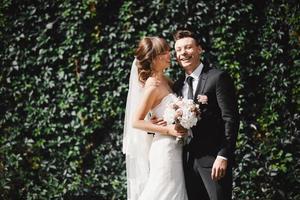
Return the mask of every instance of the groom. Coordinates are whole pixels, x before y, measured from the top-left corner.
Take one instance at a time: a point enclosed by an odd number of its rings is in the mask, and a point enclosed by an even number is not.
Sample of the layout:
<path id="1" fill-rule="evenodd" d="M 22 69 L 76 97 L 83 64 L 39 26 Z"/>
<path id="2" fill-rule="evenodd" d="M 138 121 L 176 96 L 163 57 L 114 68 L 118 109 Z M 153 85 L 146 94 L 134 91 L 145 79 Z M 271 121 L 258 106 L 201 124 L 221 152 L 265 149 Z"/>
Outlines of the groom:
<path id="1" fill-rule="evenodd" d="M 232 166 L 234 159 L 234 153 L 239 125 L 239 117 L 235 89 L 232 80 L 228 74 L 218 69 L 209 67 L 208 64 L 201 62 L 200 57 L 202 50 L 201 46 L 193 33 L 187 30 L 179 30 L 174 34 L 176 58 L 178 62 L 186 73 L 179 80 L 174 83 L 173 90 L 180 96 L 192 99 L 196 102 L 201 101 L 200 106 L 202 112 L 201 119 L 196 126 L 192 128 L 192 137 L 188 144 L 184 146 L 183 160 L 187 191 L 189 200 L 230 200 L 232 195 Z"/>

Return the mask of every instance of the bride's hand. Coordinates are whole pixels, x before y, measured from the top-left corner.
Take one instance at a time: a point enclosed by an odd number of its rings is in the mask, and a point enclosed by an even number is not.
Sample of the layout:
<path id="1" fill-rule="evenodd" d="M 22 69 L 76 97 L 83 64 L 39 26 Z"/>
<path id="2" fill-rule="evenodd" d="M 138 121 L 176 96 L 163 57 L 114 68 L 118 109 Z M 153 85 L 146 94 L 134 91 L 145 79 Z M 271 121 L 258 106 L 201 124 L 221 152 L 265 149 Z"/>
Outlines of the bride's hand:
<path id="1" fill-rule="evenodd" d="M 184 131 L 183 129 L 181 130 L 176 129 L 175 126 L 176 125 L 167 125 L 167 134 L 177 137 L 184 136 L 187 134 L 187 130 L 185 129 Z"/>

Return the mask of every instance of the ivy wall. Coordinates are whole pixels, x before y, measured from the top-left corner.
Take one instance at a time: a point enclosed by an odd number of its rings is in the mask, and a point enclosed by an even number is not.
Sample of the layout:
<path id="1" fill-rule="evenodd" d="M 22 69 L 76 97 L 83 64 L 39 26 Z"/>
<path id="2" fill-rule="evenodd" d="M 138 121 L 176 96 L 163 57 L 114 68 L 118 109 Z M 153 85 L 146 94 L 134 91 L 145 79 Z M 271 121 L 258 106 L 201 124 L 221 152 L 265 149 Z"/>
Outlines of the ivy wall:
<path id="1" fill-rule="evenodd" d="M 221 69 L 228 71 L 234 79 L 239 97 L 239 108 L 242 121 L 237 146 L 237 162 L 234 172 L 234 200 L 251 200 L 258 199 L 271 200 L 300 199 L 300 141 L 299 137 L 300 77 L 300 6 L 297 0 L 256 0 L 252 1 L 216 0 L 209 1 L 183 0 L 122 0 L 34 0 L 3 0 L 0 4 L 0 193 L 1 199 L 62 199 L 73 198 L 126 199 L 126 182 L 124 156 L 121 152 L 122 140 L 122 129 L 129 74 L 135 46 L 142 36 L 156 35 L 164 37 L 173 47 L 172 34 L 176 29 L 184 27 L 192 28 L 202 39 L 205 52 L 204 57 Z M 173 59 L 171 69 L 166 72 L 175 80 L 182 71 Z"/>

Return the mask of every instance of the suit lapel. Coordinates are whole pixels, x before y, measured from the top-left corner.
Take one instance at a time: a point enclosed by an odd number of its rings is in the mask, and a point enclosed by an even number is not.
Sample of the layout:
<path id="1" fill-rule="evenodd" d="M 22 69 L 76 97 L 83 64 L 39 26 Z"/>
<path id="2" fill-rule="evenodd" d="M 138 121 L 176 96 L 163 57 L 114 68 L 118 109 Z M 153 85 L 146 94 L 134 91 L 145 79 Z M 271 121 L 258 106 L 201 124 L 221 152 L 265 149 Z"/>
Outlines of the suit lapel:
<path id="1" fill-rule="evenodd" d="M 199 77 L 198 85 L 197 86 L 194 97 L 194 101 L 198 100 L 197 99 L 197 95 L 199 94 L 202 94 L 204 90 L 207 79 L 207 76 L 209 68 L 207 65 L 208 64 L 205 64 Z"/>

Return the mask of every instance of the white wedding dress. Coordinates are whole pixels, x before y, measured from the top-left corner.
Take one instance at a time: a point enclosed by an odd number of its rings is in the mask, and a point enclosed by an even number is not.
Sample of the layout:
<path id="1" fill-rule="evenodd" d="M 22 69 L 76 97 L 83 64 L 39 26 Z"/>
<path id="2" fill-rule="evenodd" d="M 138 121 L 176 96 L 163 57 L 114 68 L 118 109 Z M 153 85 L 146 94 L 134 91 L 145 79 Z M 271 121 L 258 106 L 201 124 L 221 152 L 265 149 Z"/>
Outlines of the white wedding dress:
<path id="1" fill-rule="evenodd" d="M 185 185 L 182 162 L 182 145 L 177 142 L 175 137 L 155 133 L 152 142 L 149 153 L 150 173 L 145 187 L 143 190 L 139 200 L 188 200 L 185 187 Z M 162 118 L 165 110 L 166 106 L 170 103 L 176 98 L 174 94 L 169 94 L 163 98 L 161 102 L 153 109 L 152 108 L 152 113 L 159 118 Z"/>

